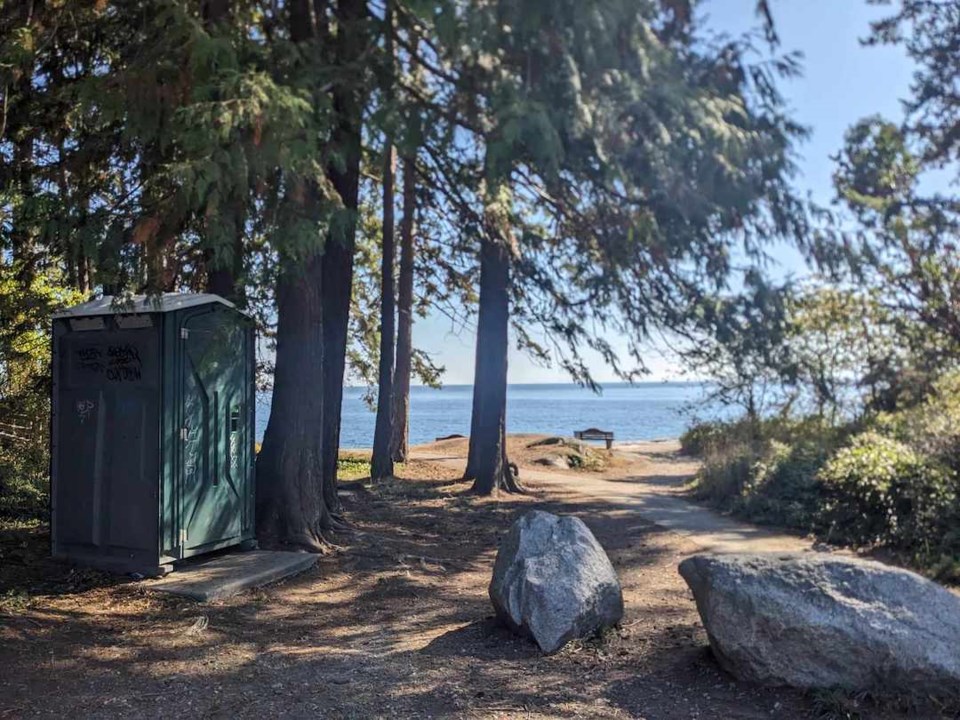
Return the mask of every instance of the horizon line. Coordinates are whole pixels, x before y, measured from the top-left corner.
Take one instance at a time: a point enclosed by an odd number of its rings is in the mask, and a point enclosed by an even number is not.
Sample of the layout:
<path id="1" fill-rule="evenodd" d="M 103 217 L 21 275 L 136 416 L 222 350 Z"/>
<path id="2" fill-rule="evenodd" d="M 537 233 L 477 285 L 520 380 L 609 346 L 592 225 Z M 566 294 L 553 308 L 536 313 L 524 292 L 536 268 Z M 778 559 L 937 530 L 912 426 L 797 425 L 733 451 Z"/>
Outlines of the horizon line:
<path id="1" fill-rule="evenodd" d="M 662 380 L 640 380 L 632 382 L 620 380 L 597 381 L 596 384 L 601 387 L 612 385 L 631 385 L 635 386 L 650 385 L 681 384 L 700 384 L 709 383 L 710 379 L 664 379 Z M 526 382 L 508 382 L 507 386 L 535 386 L 566 385 L 588 389 L 587 386 L 571 381 L 530 381 Z M 437 388 L 419 383 L 411 383 L 411 388 L 416 387 L 420 388 L 441 389 L 449 387 L 472 387 L 475 383 L 443 383 Z M 365 389 L 372 386 L 357 384 L 345 384 L 343 388 L 352 389 Z"/>

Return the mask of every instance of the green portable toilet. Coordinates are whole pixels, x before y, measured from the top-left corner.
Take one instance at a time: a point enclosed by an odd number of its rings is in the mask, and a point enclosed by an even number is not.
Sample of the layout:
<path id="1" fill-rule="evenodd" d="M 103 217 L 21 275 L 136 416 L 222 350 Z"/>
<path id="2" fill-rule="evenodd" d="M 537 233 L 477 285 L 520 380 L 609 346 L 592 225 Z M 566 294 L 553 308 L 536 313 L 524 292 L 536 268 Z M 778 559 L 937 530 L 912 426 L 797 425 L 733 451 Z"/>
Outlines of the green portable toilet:
<path id="1" fill-rule="evenodd" d="M 169 294 L 160 296 L 106 297 L 60 312 L 53 319 L 53 368 L 51 454 L 52 549 L 54 556 L 109 570 L 155 576 L 170 571 L 174 562 L 224 547 L 254 544 L 254 328 L 251 319 L 216 294 Z"/>

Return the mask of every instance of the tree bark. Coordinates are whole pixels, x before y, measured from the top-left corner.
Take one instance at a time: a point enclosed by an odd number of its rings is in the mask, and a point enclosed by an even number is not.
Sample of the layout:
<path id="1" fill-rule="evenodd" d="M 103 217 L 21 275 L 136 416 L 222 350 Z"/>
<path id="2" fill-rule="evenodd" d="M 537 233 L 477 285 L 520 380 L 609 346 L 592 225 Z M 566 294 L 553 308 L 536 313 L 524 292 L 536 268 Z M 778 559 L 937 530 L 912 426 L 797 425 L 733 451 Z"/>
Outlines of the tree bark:
<path id="1" fill-rule="evenodd" d="M 383 205 L 380 312 L 381 316 L 380 341 L 380 353 L 378 369 L 378 395 L 375 430 L 371 463 L 371 480 L 378 480 L 393 476 L 393 463 L 390 446 L 393 433 L 393 386 L 396 313 L 394 279 L 394 227 L 395 223 L 394 200 L 395 158 L 392 145 L 387 141 L 383 180 Z"/>
<path id="2" fill-rule="evenodd" d="M 245 203 L 239 198 L 232 203 L 227 211 L 231 216 L 231 247 L 226 257 L 216 258 L 214 252 L 207 250 L 204 255 L 207 266 L 206 291 L 220 296 L 241 307 L 244 305 L 244 290 L 241 280 L 243 273 L 243 257 L 245 221 Z"/>
<path id="3" fill-rule="evenodd" d="M 473 405 L 468 466 L 473 472 L 474 483 L 472 489 L 474 493 L 488 495 L 501 490 L 509 492 L 523 492 L 511 470 L 506 451 L 506 398 L 508 357 L 509 297 L 511 254 L 502 235 L 493 223 L 489 223 L 481 240 L 480 259 L 481 263 L 479 308 Z"/>
<path id="4" fill-rule="evenodd" d="M 334 90 L 333 106 L 339 120 L 331 138 L 340 160 L 331 162 L 327 170 L 328 176 L 341 198 L 346 214 L 344 222 L 328 236 L 323 263 L 324 347 L 323 388 L 324 408 L 322 434 L 324 449 L 323 465 L 325 477 L 332 480 L 324 486 L 329 506 L 339 511 L 340 504 L 336 492 L 337 463 L 340 432 L 344 372 L 352 286 L 361 153 L 362 97 L 354 77 L 346 77 Z M 336 10 L 338 29 L 336 40 L 336 64 L 342 68 L 353 67 L 366 50 L 366 40 L 363 22 L 367 13 L 365 0 L 339 0 Z"/>
<path id="5" fill-rule="evenodd" d="M 258 538 L 266 544 L 283 544 L 317 552 L 325 548 L 323 533 L 335 526 L 329 499 L 332 477 L 325 473 L 323 425 L 325 408 L 324 379 L 325 336 L 325 254 L 318 247 L 300 262 L 282 256 L 277 289 L 277 341 L 272 406 L 262 448 L 257 460 L 257 503 L 256 513 Z M 291 36 L 296 43 L 312 37 L 308 0 L 294 0 L 289 4 Z M 307 183 L 302 210 L 307 217 L 319 217 L 319 191 L 315 184 Z"/>
<path id="6" fill-rule="evenodd" d="M 413 291 L 414 271 L 414 240 L 416 205 L 416 154 L 412 153 L 403 159 L 403 215 L 400 227 L 400 258 L 398 288 L 398 320 L 393 398 L 393 434 L 391 446 L 392 459 L 396 462 L 406 462 L 409 454 L 409 421 L 410 389 L 412 366 Z"/>
<path id="7" fill-rule="evenodd" d="M 478 472 L 477 465 L 478 452 L 476 446 L 478 436 L 481 411 L 481 400 L 482 394 L 477 391 L 477 375 L 479 368 L 479 331 L 478 334 L 478 343 L 475 353 L 475 373 L 471 411 L 471 427 L 468 440 L 468 456 L 466 466 L 462 480 L 475 480 Z"/>
<path id="8" fill-rule="evenodd" d="M 262 543 L 288 545 L 316 552 L 324 550 L 323 531 L 331 527 L 331 517 L 321 489 L 324 485 L 322 437 L 316 430 L 322 425 L 324 407 L 322 391 L 323 309 L 321 278 L 322 255 L 318 253 L 301 268 L 289 261 L 285 262 L 278 282 L 277 303 L 278 315 L 276 361 L 271 412 L 256 465 L 257 483 L 256 517 L 258 537 Z M 304 392 L 303 388 L 316 388 L 317 392 Z"/>
<path id="9" fill-rule="evenodd" d="M 393 463 L 391 449 L 393 430 L 393 380 L 394 376 L 396 305 L 394 281 L 395 249 L 395 180 L 396 164 L 392 133 L 388 127 L 385 137 L 382 195 L 382 221 L 380 327 L 377 410 L 371 464 L 371 479 L 375 481 L 393 476 Z M 384 80 L 383 94 L 385 103 L 388 107 L 393 101 L 393 9 L 392 0 L 386 0 L 384 18 L 385 51 L 387 68 Z"/>

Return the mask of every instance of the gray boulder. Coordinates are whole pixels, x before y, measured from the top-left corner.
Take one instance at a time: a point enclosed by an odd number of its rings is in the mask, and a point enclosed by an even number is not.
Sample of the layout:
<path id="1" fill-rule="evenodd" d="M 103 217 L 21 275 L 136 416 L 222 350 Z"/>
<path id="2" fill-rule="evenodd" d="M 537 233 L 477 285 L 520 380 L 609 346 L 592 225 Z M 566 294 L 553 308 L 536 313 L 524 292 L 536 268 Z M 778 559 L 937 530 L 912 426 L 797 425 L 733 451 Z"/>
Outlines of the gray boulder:
<path id="1" fill-rule="evenodd" d="M 856 691 L 891 691 L 932 696 L 960 696 L 960 599 L 940 586 L 913 573 L 872 562 L 828 555 L 746 555 L 694 556 L 680 563 L 679 571 L 692 590 L 713 650 L 720 665 L 739 679 L 765 684 L 810 688 L 839 688 Z"/>
<path id="2" fill-rule="evenodd" d="M 608 557 L 586 525 L 577 517 L 560 517 L 541 511 L 530 511 L 515 522 L 499 548 L 489 589 L 490 597 L 499 618 L 515 631 L 532 637 L 545 653 L 556 652 L 572 639 L 585 637 L 618 623 L 623 613 L 622 593 L 616 573 Z"/>

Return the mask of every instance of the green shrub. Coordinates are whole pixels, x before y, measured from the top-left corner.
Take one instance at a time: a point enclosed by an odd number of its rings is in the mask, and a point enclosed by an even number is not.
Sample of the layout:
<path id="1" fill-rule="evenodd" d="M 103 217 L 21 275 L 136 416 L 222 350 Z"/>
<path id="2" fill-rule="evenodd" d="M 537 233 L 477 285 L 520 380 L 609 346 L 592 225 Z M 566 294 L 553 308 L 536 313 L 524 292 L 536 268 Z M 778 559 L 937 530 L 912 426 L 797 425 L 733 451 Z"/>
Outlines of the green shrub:
<path id="1" fill-rule="evenodd" d="M 820 419 L 799 420 L 788 418 L 775 418 L 756 422 L 745 421 L 712 424 L 706 429 L 701 425 L 690 430 L 697 437 L 704 438 L 702 454 L 703 464 L 696 481 L 695 494 L 699 499 L 757 522 L 784 525 L 809 531 L 818 513 L 821 496 L 817 472 L 843 437 L 842 431 L 825 425 Z"/>
<path id="2" fill-rule="evenodd" d="M 821 491 L 817 473 L 827 458 L 827 447 L 817 438 L 802 438 L 792 445 L 772 440 L 765 455 L 756 462 L 751 480 L 743 489 L 743 514 L 756 522 L 782 525 L 809 531 L 816 519 L 820 505 Z"/>
<path id="3" fill-rule="evenodd" d="M 727 510 L 738 510 L 744 489 L 750 483 L 757 459 L 755 450 L 749 444 L 729 444 L 721 447 L 716 447 L 704 454 L 704 463 L 696 478 L 695 497 Z"/>
<path id="4" fill-rule="evenodd" d="M 953 468 L 960 469 L 960 373 L 953 372 L 936 381 L 930 394 L 920 404 L 896 413 L 890 413 L 879 416 L 875 423 L 880 431 L 905 443 L 924 456 L 932 457 Z"/>
<path id="5" fill-rule="evenodd" d="M 925 555 L 938 552 L 950 543 L 951 524 L 957 513 L 957 485 L 955 473 L 935 459 L 922 455 L 904 443 L 871 431 L 856 436 L 848 446 L 840 450 L 820 471 L 819 478 L 825 491 L 821 520 L 830 538 L 858 545 L 884 545 Z"/>
<path id="6" fill-rule="evenodd" d="M 365 458 L 352 456 L 345 456 L 341 455 L 337 460 L 338 478 L 342 480 L 354 480 L 369 477 L 370 473 L 370 460 Z"/>
<path id="7" fill-rule="evenodd" d="M 681 435 L 680 440 L 681 452 L 686 455 L 697 457 L 702 457 L 709 447 L 721 441 L 729 430 L 729 424 L 720 422 L 704 422 L 693 425 Z"/>
<path id="8" fill-rule="evenodd" d="M 28 406 L 22 402 L 18 407 L 18 411 L 27 406 L 29 411 L 16 413 L 13 424 L 20 426 L 15 431 L 21 436 L 14 441 L 7 437 L 0 441 L 0 518 L 24 519 L 29 518 L 44 518 L 48 512 L 49 492 L 49 459 L 48 402 L 45 397 Z M 6 412 L 7 404 L 0 401 L 0 432 L 12 415 Z"/>
<path id="9" fill-rule="evenodd" d="M 50 316 L 56 309 L 82 301 L 82 295 L 61 285 L 62 278 L 52 269 L 35 275 L 25 287 L 16 264 L 0 261 L 0 360 L 0 517 L 25 518 L 41 518 L 46 514 L 49 491 L 49 467 L 50 355 L 49 344 Z"/>
<path id="10" fill-rule="evenodd" d="M 883 546 L 911 559 L 914 565 L 941 579 L 960 580 L 960 373 L 952 373 L 933 383 L 930 395 L 910 408 L 878 414 L 848 425 L 832 426 L 817 418 L 780 417 L 756 422 L 741 421 L 701 424 L 690 429 L 682 440 L 685 451 L 703 458 L 694 489 L 696 498 L 752 521 L 814 531 L 829 541 L 858 546 Z"/>

